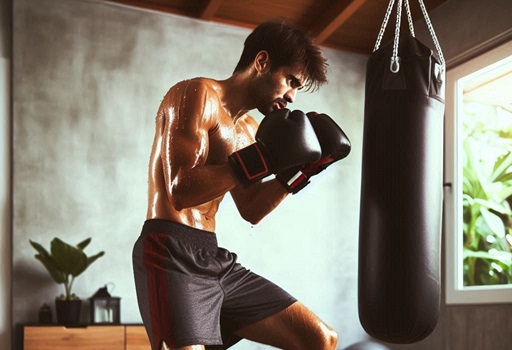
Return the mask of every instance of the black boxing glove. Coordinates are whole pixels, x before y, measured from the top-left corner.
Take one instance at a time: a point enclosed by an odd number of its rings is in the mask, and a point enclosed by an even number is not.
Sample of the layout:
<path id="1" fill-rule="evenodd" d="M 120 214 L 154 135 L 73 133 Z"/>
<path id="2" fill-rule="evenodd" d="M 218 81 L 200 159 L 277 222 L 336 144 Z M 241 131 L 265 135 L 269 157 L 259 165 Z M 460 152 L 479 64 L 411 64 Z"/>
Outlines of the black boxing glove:
<path id="1" fill-rule="evenodd" d="M 256 142 L 233 153 L 228 158 L 230 164 L 239 181 L 245 186 L 255 183 L 267 176 L 301 164 L 314 163 L 319 159 L 322 153 L 318 139 L 309 119 L 303 112 L 296 110 L 292 112 L 287 109 L 279 109 L 271 112 L 261 121 L 255 136 Z"/>
<path id="2" fill-rule="evenodd" d="M 299 166 L 294 167 L 278 174 L 276 178 L 289 192 L 294 194 L 298 192 L 310 182 L 310 178 L 319 173 L 335 162 L 344 158 L 351 152 L 351 145 L 349 139 L 343 131 L 332 118 L 325 114 L 319 114 L 315 112 L 309 112 L 307 115 L 314 129 L 321 146 L 322 151 L 322 155 L 320 159 L 314 162 Z"/>

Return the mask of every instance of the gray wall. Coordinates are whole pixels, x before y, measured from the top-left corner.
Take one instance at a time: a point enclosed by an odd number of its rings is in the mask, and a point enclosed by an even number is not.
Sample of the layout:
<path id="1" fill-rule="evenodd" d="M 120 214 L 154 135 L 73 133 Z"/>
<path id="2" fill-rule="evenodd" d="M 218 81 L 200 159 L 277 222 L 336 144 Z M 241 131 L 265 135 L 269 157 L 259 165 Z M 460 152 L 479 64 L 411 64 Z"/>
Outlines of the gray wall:
<path id="1" fill-rule="evenodd" d="M 10 71 L 11 57 L 11 0 L 0 0 L 0 306 L 0 344 L 7 349 L 10 347 L 11 337 L 11 312 L 10 308 L 11 290 L 11 194 L 10 188 L 11 170 L 11 157 L 10 153 L 11 135 L 11 120 L 10 116 L 11 94 L 11 75 Z"/>
<path id="2" fill-rule="evenodd" d="M 13 110 L 14 116 L 13 295 L 14 323 L 37 321 L 37 310 L 43 302 L 51 302 L 63 289 L 51 281 L 37 261 L 28 240 L 33 239 L 47 246 L 56 235 L 73 244 L 92 236 L 89 253 L 105 250 L 106 254 L 77 279 L 75 292 L 82 298 L 88 298 L 105 283 L 112 282 L 116 285 L 114 294 L 122 298 L 122 322 L 140 322 L 131 269 L 131 249 L 145 218 L 147 185 L 147 165 L 154 129 L 154 117 L 162 97 L 170 86 L 182 79 L 198 76 L 206 76 L 222 79 L 230 75 L 239 57 L 248 30 L 92 1 L 62 0 L 15 0 L 14 5 L 14 23 Z M 218 230 L 219 243 L 237 252 L 243 264 L 283 286 L 339 332 L 343 346 L 366 337 L 358 322 L 356 293 L 358 212 L 365 56 L 328 50 L 330 83 L 317 94 L 300 94 L 294 108 L 323 111 L 332 115 L 343 127 L 353 143 L 353 152 L 347 159 L 333 166 L 298 195 L 289 197 L 274 213 L 258 225 L 252 226 L 240 218 L 229 195 L 220 208 Z M 238 349 L 258 349 L 262 347 L 245 341 Z"/>

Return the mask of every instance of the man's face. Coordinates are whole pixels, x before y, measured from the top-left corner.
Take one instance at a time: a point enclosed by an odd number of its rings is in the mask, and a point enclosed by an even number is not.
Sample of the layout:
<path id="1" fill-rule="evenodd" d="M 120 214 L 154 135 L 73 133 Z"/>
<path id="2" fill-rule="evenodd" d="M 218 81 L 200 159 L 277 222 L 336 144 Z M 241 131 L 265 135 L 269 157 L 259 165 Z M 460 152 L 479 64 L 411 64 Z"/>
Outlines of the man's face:
<path id="1" fill-rule="evenodd" d="M 273 69 L 268 69 L 257 76 L 251 85 L 251 95 L 258 110 L 265 115 L 274 110 L 286 108 L 288 103 L 294 102 L 297 91 L 301 89 L 303 85 L 303 78 L 301 73 L 297 70 L 286 66 Z"/>

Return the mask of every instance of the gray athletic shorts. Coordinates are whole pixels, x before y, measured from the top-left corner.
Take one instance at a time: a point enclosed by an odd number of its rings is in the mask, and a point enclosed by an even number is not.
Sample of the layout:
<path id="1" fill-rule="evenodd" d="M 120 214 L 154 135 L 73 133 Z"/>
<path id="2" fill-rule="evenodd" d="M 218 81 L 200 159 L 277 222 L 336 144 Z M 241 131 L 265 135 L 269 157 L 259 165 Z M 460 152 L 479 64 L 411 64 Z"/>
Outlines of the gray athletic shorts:
<path id="1" fill-rule="evenodd" d="M 216 234 L 165 220 L 148 220 L 144 224 L 141 234 L 135 244 L 133 252 L 133 264 L 139 307 L 153 350 L 159 350 L 163 341 L 170 347 L 178 347 L 197 344 L 206 345 L 206 349 L 226 349 L 241 340 L 234 332 L 276 313 L 291 305 L 296 299 L 279 287 L 245 268 L 237 262 L 237 255 L 217 246 Z"/>

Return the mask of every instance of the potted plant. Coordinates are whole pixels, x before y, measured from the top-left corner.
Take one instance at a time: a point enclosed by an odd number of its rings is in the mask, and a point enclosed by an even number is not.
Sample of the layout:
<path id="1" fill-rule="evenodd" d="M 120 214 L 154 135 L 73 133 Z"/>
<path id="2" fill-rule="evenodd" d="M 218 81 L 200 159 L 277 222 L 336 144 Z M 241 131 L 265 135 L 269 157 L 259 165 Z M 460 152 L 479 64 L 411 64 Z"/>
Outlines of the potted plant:
<path id="1" fill-rule="evenodd" d="M 73 284 L 76 278 L 88 268 L 95 260 L 104 255 L 103 251 L 89 257 L 82 251 L 92 242 L 90 237 L 75 246 L 70 245 L 55 237 L 50 244 L 50 253 L 38 243 L 30 240 L 30 244 L 38 253 L 34 257 L 41 262 L 55 282 L 64 285 L 65 293 L 56 298 L 56 306 L 57 320 L 59 324 L 78 324 L 80 318 L 81 300 L 72 292 Z"/>

